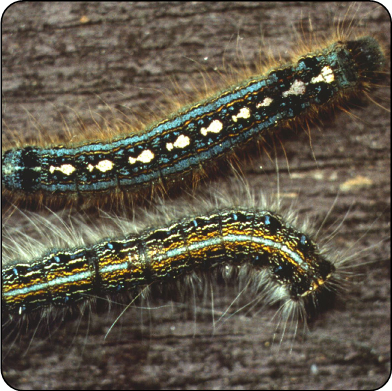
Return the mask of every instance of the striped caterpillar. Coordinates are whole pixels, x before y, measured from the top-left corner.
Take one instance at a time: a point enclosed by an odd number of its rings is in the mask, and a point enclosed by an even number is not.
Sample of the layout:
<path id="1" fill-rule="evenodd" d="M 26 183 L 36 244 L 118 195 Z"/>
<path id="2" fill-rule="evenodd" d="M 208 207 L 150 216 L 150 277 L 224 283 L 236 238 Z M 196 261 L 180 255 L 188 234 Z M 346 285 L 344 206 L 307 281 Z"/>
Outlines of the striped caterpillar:
<path id="1" fill-rule="evenodd" d="M 312 239 L 312 233 L 307 222 L 300 224 L 291 210 L 280 215 L 273 210 L 282 210 L 277 203 L 267 202 L 263 196 L 257 204 L 254 196 L 250 195 L 244 182 L 234 182 L 231 187 L 237 188 L 238 194 L 234 199 L 222 200 L 217 186 L 205 194 L 204 213 L 199 209 L 181 213 L 177 208 L 178 202 L 169 207 L 161 206 L 154 215 L 147 218 L 154 226 L 137 228 L 131 223 L 121 218 L 99 219 L 93 231 L 86 221 L 73 222 L 57 227 L 58 217 L 51 223 L 33 213 L 28 222 L 39 230 L 40 235 L 45 231 L 49 235 L 43 243 L 38 243 L 15 230 L 7 230 L 3 252 L 5 257 L 2 272 L 2 308 L 5 325 L 11 321 L 40 320 L 44 312 L 50 320 L 58 315 L 93 306 L 97 299 L 108 298 L 110 302 L 133 301 L 140 296 L 149 297 L 156 288 L 166 293 L 177 287 L 179 292 L 194 291 L 192 295 L 200 295 L 216 277 L 243 287 L 253 306 L 280 305 L 280 324 L 285 328 L 288 323 L 296 326 L 301 319 L 306 324 L 311 312 L 319 309 L 319 299 L 329 296 L 330 300 L 345 284 L 345 261 L 332 254 L 323 246 L 319 247 Z M 159 215 L 176 216 L 175 220 L 169 221 Z M 110 228 L 109 222 L 114 223 L 116 229 Z"/>
<path id="2" fill-rule="evenodd" d="M 379 43 L 372 37 L 366 36 L 354 40 L 338 41 L 324 48 L 297 57 L 291 64 L 279 65 L 263 74 L 256 76 L 232 86 L 210 97 L 184 108 L 138 133 L 125 136 L 108 141 L 97 141 L 73 145 L 61 145 L 45 147 L 26 146 L 2 152 L 2 188 L 16 194 L 21 193 L 27 197 L 33 194 L 78 196 L 127 191 L 135 192 L 139 190 L 182 181 L 190 174 L 201 169 L 253 140 L 257 140 L 268 131 L 295 122 L 299 124 L 309 122 L 322 111 L 328 111 L 345 103 L 350 96 L 359 95 L 367 90 L 378 78 L 385 65 L 385 59 Z"/>
<path id="3" fill-rule="evenodd" d="M 282 301 L 283 311 L 291 312 L 296 302 L 304 315 L 304 301 L 310 296 L 313 304 L 317 304 L 317 297 L 334 278 L 335 267 L 331 261 L 324 259 L 314 242 L 306 235 L 287 224 L 280 216 L 268 211 L 239 208 L 214 210 L 204 215 L 188 217 L 163 227 L 152 228 L 135 235 L 107 239 L 86 247 L 62 249 L 54 249 L 27 263 L 19 262 L 2 269 L 2 314 L 23 315 L 51 305 L 58 307 L 69 305 L 89 297 L 101 297 L 105 295 L 131 291 L 152 285 L 172 282 L 190 273 L 206 271 L 217 268 L 226 270 L 254 269 L 254 284 L 258 289 L 267 290 L 270 303 Z"/>
<path id="4" fill-rule="evenodd" d="M 233 200 L 219 200 L 225 192 L 219 185 L 201 198 L 193 210 L 189 210 L 189 199 L 177 200 L 169 209 L 167 205 L 157 211 L 157 215 L 147 217 L 147 229 L 139 227 L 136 233 L 122 235 L 136 229 L 130 219 L 106 218 L 86 220 L 78 224 L 64 224 L 64 217 L 31 215 L 27 222 L 38 231 L 38 241 L 30 239 L 23 232 L 10 228 L 4 238 L 7 245 L 3 248 L 2 293 L 4 326 L 6 331 L 13 328 L 24 330 L 27 323 L 34 333 L 37 324 L 56 339 L 63 338 L 64 331 L 73 335 L 71 317 L 91 318 L 92 325 L 98 321 L 92 310 L 100 298 L 109 298 L 109 308 L 116 303 L 124 303 L 124 313 L 120 318 L 121 323 L 109 327 L 109 341 L 115 340 L 125 325 L 139 324 L 138 310 L 155 318 L 155 308 L 165 305 L 166 292 L 173 291 L 174 308 L 187 297 L 191 308 L 205 308 L 215 320 L 217 337 L 227 329 L 224 320 L 240 317 L 242 312 L 258 319 L 254 332 L 263 336 L 265 343 L 269 341 L 268 333 L 268 306 L 280 305 L 274 323 L 278 320 L 284 336 L 286 329 L 294 331 L 311 316 L 313 310 L 319 313 L 333 298 L 345 291 L 347 278 L 353 278 L 351 261 L 362 253 L 354 247 L 348 252 L 331 251 L 330 245 L 317 247 L 310 238 L 319 239 L 306 221 L 299 224 L 293 210 L 298 210 L 297 204 L 283 214 L 283 207 L 261 199 L 257 205 L 247 193 L 245 183 L 231 185 L 230 189 L 239 188 L 237 197 Z M 218 309 L 223 306 L 211 298 L 213 307 L 208 310 L 209 290 L 218 294 L 222 288 L 217 283 L 222 277 L 228 289 L 233 290 L 232 301 L 221 315 Z M 300 294 L 294 293 L 301 285 L 294 274 L 285 274 L 291 269 L 312 283 L 313 291 L 306 289 Z M 144 264 L 144 271 L 139 275 L 141 286 L 132 287 L 132 267 Z M 302 274 L 301 259 L 307 253 L 310 263 L 308 272 Z M 258 256 L 252 251 L 263 248 L 272 254 L 262 257 Z M 266 313 L 267 319 L 260 321 L 258 308 Z M 56 331 L 54 320 L 61 320 L 61 332 Z M 164 215 L 175 217 L 175 222 L 168 224 Z M 106 312 L 97 312 L 102 319 L 109 317 Z M 72 245 L 69 249 L 60 250 L 64 244 Z M 204 317 L 198 314 L 197 326 Z M 177 328 L 181 323 L 181 318 L 175 322 Z M 35 259 L 25 262 L 34 253 Z M 181 219 L 183 212 L 190 216 Z M 181 275 L 181 267 L 188 268 Z M 189 257 L 190 251 L 198 256 Z M 115 229 L 111 228 L 109 222 L 115 225 Z"/>

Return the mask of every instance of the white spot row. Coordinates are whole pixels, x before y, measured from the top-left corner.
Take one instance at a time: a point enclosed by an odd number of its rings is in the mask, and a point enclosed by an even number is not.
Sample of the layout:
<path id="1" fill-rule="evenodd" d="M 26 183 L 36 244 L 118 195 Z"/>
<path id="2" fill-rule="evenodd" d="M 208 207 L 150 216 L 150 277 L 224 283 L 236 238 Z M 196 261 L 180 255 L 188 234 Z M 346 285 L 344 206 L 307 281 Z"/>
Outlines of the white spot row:
<path id="1" fill-rule="evenodd" d="M 322 68 L 321 73 L 317 76 L 312 78 L 310 82 L 313 84 L 321 82 L 332 83 L 335 79 L 332 69 L 328 66 Z M 290 89 L 282 93 L 283 97 L 286 97 L 290 95 L 303 95 L 306 90 L 306 85 L 303 81 L 295 80 L 290 87 Z M 181 134 L 174 143 L 167 143 L 166 147 L 168 151 L 178 148 L 182 149 L 190 145 L 190 137 Z M 128 159 L 130 164 L 134 164 L 137 162 L 146 163 L 150 163 L 155 157 L 154 153 L 150 150 L 144 150 L 137 158 L 129 157 Z M 209 133 L 219 133 L 223 128 L 222 122 L 218 120 L 213 120 L 207 128 L 203 126 L 200 130 L 200 132 L 204 137 Z M 91 173 L 95 168 L 102 172 L 106 172 L 112 170 L 114 166 L 113 162 L 107 159 L 101 161 L 96 165 L 89 164 L 88 169 Z M 68 176 L 72 174 L 76 169 L 72 164 L 64 164 L 58 167 L 54 166 L 50 166 L 49 170 L 52 175 L 55 171 L 59 171 Z M 239 110 L 238 114 L 232 116 L 232 120 L 236 122 L 241 118 L 245 119 L 250 118 L 251 112 L 249 108 L 244 107 Z M 266 96 L 262 102 L 257 104 L 255 108 L 265 107 L 269 106 L 274 100 Z"/>
<path id="2" fill-rule="evenodd" d="M 223 124 L 221 121 L 217 120 L 213 120 L 209 126 L 207 127 L 201 127 L 200 132 L 203 136 L 207 136 L 208 133 L 220 133 L 223 128 Z M 239 110 L 238 114 L 232 116 L 232 120 L 237 123 L 238 119 L 246 119 L 250 118 L 251 114 L 250 108 L 244 107 Z"/>

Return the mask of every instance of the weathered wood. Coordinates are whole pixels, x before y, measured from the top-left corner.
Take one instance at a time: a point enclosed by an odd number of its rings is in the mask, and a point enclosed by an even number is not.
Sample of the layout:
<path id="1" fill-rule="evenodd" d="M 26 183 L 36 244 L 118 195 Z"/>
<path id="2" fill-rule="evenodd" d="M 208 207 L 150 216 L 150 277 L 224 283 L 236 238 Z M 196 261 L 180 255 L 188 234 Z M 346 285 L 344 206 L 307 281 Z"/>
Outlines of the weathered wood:
<path id="1" fill-rule="evenodd" d="M 330 222 L 342 220 L 346 212 L 352 207 L 332 245 L 340 249 L 354 248 L 359 257 L 352 262 L 375 262 L 361 268 L 365 280 L 347 294 L 344 308 L 329 311 L 311 326 L 311 331 L 305 340 L 284 341 L 278 352 L 279 342 L 271 345 L 275 324 L 269 321 L 277 309 L 271 309 L 255 314 L 241 313 L 233 317 L 212 335 L 211 308 L 199 309 L 196 322 L 191 311 L 175 306 L 152 312 L 152 319 L 144 312 L 144 327 L 139 312 L 129 310 L 105 341 L 103 337 L 118 313 L 85 316 L 80 323 L 70 323 L 46 337 L 23 338 L 13 345 L 3 344 L 3 377 L 10 385 L 19 389 L 99 389 L 210 388 L 369 389 L 380 387 L 389 376 L 390 350 L 390 255 L 388 241 L 390 220 L 390 114 L 380 106 L 366 102 L 352 109 L 352 116 L 341 113 L 333 120 L 312 128 L 312 152 L 306 132 L 285 132 L 282 138 L 290 167 L 291 179 L 287 173 L 284 153 L 278 151 L 281 192 L 288 198 L 293 195 L 300 213 L 310 215 L 320 225 L 339 192 L 337 202 L 329 218 Z M 214 79 L 214 68 L 222 69 L 222 59 L 228 64 L 238 61 L 238 51 L 248 65 L 257 59 L 261 34 L 274 53 L 286 58 L 294 41 L 293 32 L 308 28 L 309 17 L 315 31 L 322 32 L 332 28 L 332 17 L 357 21 L 387 41 L 390 35 L 390 21 L 386 10 L 374 2 L 351 5 L 347 3 L 181 3 L 27 3 L 14 3 L 3 16 L 2 98 L 3 134 L 15 131 L 28 136 L 37 133 L 37 127 L 56 133 L 64 133 L 65 125 L 77 127 L 77 118 L 92 124 L 91 111 L 98 117 L 111 118 L 113 108 L 128 115 L 161 102 L 165 89 L 172 90 L 173 77 L 185 91 L 192 85 L 203 85 L 203 67 Z M 276 179 L 274 164 L 264 158 L 250 163 L 243 162 L 243 170 L 252 188 L 274 190 Z M 216 308 L 225 309 L 234 297 L 216 290 Z M 384 106 L 389 105 L 388 88 L 383 87 L 371 95 Z M 351 179 L 357 179 L 357 186 L 341 186 Z M 222 191 L 231 192 L 228 184 L 222 184 Z M 367 248 L 372 248 L 363 255 L 359 252 Z"/>

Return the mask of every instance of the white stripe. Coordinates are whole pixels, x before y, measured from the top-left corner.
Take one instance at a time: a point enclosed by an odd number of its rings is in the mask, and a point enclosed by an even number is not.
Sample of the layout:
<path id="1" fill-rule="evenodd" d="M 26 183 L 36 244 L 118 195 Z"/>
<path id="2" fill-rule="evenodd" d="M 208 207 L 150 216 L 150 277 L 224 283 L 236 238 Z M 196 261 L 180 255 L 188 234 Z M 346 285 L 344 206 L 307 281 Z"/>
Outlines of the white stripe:
<path id="1" fill-rule="evenodd" d="M 304 270 L 308 270 L 308 264 L 295 252 L 291 250 L 285 245 L 265 238 L 246 235 L 229 235 L 221 237 L 213 238 L 203 241 L 194 243 L 190 245 L 171 250 L 161 255 L 159 261 L 163 260 L 181 255 L 188 252 L 202 249 L 209 246 L 222 244 L 225 242 L 254 242 L 265 246 L 274 248 L 288 255 L 292 259 Z M 21 294 L 25 294 L 54 286 L 78 281 L 92 277 L 92 272 L 88 271 L 69 276 L 57 278 L 46 283 L 37 284 L 32 286 L 18 289 L 8 292 L 2 294 L 5 296 L 16 296 Z M 128 262 L 124 262 L 119 264 L 108 265 L 101 269 L 100 273 L 116 272 L 128 268 Z"/>
<path id="2" fill-rule="evenodd" d="M 62 277 L 57 278 L 45 283 L 41 283 L 28 287 L 17 289 L 7 292 L 3 293 L 4 296 L 8 296 L 10 297 L 37 291 L 43 289 L 49 289 L 47 288 L 72 282 L 76 282 L 82 280 L 92 277 L 91 271 L 82 272 L 70 276 Z"/>

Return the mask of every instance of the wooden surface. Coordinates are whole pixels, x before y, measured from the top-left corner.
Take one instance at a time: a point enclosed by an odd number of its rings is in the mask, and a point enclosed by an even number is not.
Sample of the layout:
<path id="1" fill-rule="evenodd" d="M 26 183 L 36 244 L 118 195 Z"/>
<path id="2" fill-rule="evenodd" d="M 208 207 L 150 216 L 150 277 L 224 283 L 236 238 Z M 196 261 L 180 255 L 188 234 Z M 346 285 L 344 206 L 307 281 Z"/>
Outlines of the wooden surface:
<path id="1" fill-rule="evenodd" d="M 350 210 L 331 246 L 357 254 L 351 262 L 361 265 L 362 280 L 347 293 L 339 307 L 327 312 L 310 325 L 310 332 L 304 339 L 301 334 L 293 341 L 273 342 L 275 309 L 236 314 L 213 333 L 210 307 L 184 302 L 189 308 L 175 304 L 156 311 L 128 311 L 104 341 L 104 335 L 119 313 L 118 307 L 109 313 L 90 314 L 74 322 L 52 325 L 50 335 L 22 335 L 16 343 L 3 342 L 2 373 L 8 384 L 19 389 L 275 389 L 374 389 L 381 386 L 390 375 L 390 115 L 383 107 L 390 106 L 388 81 L 371 96 L 382 105 L 371 104 L 367 99 L 351 110 L 352 115 L 341 113 L 321 126 L 312 128 L 312 143 L 315 160 L 305 132 L 283 132 L 282 139 L 290 167 L 291 177 L 287 174 L 285 154 L 277 148 L 281 194 L 290 202 L 294 199 L 300 215 L 308 215 L 319 226 L 339 193 L 328 222 L 341 221 Z M 64 134 L 66 126 L 78 126 L 78 118 L 87 124 L 106 118 L 123 113 L 127 116 L 163 101 L 174 80 L 187 92 L 193 85 L 204 85 L 202 69 L 212 77 L 226 65 L 240 60 L 250 65 L 257 59 L 262 35 L 265 43 L 275 54 L 287 58 L 294 42 L 293 31 L 307 30 L 311 19 L 313 31 L 333 31 L 334 20 L 352 19 L 389 43 L 390 19 L 384 8 L 374 3 L 352 5 L 346 3 L 56 3 L 15 3 L 5 12 L 2 25 L 2 97 L 3 135 L 14 131 L 29 137 L 44 128 L 46 132 Z M 276 189 L 275 163 L 264 157 L 243 163 L 243 171 L 251 188 L 268 192 Z M 215 289 L 214 298 L 216 316 L 235 299 L 228 289 Z M 222 191 L 231 192 L 228 178 L 220 186 Z M 10 220 L 8 224 L 18 224 L 18 220 Z"/>

